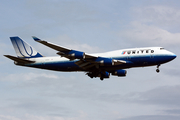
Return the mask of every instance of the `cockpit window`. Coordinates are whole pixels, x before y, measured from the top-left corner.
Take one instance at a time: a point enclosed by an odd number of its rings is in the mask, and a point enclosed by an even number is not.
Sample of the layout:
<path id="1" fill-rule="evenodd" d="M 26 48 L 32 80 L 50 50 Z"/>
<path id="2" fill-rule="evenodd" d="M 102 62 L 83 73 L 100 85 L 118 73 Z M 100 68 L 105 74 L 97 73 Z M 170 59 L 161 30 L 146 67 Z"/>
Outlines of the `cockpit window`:
<path id="1" fill-rule="evenodd" d="M 160 48 L 160 50 L 164 50 L 164 48 Z"/>

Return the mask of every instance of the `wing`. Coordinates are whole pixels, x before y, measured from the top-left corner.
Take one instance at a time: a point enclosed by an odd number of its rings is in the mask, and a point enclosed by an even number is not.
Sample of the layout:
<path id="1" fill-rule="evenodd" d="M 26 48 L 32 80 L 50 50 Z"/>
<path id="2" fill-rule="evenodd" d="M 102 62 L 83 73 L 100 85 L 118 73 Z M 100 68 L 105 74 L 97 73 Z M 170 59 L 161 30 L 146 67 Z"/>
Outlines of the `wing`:
<path id="1" fill-rule="evenodd" d="M 64 47 L 61 47 L 55 44 L 42 40 L 34 36 L 32 36 L 34 40 L 49 47 L 53 49 L 58 51 L 65 52 L 71 51 L 72 50 Z"/>
<path id="2" fill-rule="evenodd" d="M 40 39 L 34 36 L 33 35 L 33 39 L 37 42 L 38 42 L 55 50 L 59 52 L 56 53 L 62 57 L 65 57 L 71 60 L 78 59 L 80 60 L 74 63 L 80 67 L 85 70 L 89 70 L 91 68 L 99 65 L 103 66 L 104 65 L 116 65 L 125 64 L 126 62 L 127 61 L 120 60 L 116 60 L 109 58 L 101 57 L 88 54 L 87 54 L 83 52 L 70 49 L 54 44 Z"/>
<path id="3" fill-rule="evenodd" d="M 55 50 L 60 51 L 58 52 L 57 53 L 57 54 L 63 57 L 65 57 L 71 60 L 78 59 L 93 59 L 97 58 L 96 56 L 92 56 L 84 53 L 84 52 L 74 50 L 63 47 L 60 46 L 46 41 L 40 39 L 34 36 L 33 35 L 33 39 L 38 42 L 45 45 L 46 46 L 47 46 Z"/>
<path id="4" fill-rule="evenodd" d="M 97 60 L 100 58 L 99 56 L 96 60 L 80 60 L 74 63 L 83 69 L 85 70 L 89 70 L 93 68 L 95 68 L 92 70 L 97 69 L 100 67 L 98 66 L 103 66 L 108 65 L 106 66 L 116 65 L 125 64 L 126 62 L 127 61 L 117 60 L 107 58 L 103 58 L 101 57 L 101 60 Z"/>

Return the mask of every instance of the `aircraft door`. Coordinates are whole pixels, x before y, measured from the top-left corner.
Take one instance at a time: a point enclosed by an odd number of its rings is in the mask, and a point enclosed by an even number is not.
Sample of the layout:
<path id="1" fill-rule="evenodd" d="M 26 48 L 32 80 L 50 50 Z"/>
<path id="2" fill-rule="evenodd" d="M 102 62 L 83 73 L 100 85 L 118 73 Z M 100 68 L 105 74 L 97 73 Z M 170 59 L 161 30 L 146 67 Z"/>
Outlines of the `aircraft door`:
<path id="1" fill-rule="evenodd" d="M 130 60 L 131 58 L 131 51 L 127 51 L 127 60 Z"/>
<path id="2" fill-rule="evenodd" d="M 154 57 L 154 50 L 149 51 L 152 52 L 150 54 L 150 58 L 153 59 Z"/>

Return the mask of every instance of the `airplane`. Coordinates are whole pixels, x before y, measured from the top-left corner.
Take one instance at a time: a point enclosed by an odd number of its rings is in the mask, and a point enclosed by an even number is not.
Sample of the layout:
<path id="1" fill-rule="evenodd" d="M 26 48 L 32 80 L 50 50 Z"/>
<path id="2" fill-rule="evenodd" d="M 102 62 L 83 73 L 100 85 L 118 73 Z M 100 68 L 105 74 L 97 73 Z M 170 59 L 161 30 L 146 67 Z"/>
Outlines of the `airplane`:
<path id="1" fill-rule="evenodd" d="M 159 67 L 160 65 L 168 62 L 176 58 L 176 55 L 173 53 L 164 49 L 163 47 L 151 47 L 137 48 L 117 50 L 103 53 L 89 54 L 88 54 L 84 52 L 71 49 L 54 44 L 44 40 L 42 40 L 34 36 L 31 37 L 35 40 L 35 41 L 53 49 L 57 51 L 58 56 L 54 57 L 46 57 L 41 54 L 42 53 L 37 52 L 34 48 L 17 36 L 13 37 L 10 37 L 10 39 L 17 55 L 17 57 L 10 55 L 3 55 L 6 57 L 12 60 L 13 60 L 15 65 L 30 67 L 56 71 L 69 72 L 81 71 L 86 73 L 90 78 L 99 77 L 101 81 L 105 78 L 109 78 L 110 74 L 116 76 L 121 77 L 126 76 L 127 72 L 125 69 L 133 68 L 134 67 L 138 67 L 157 66 L 156 72 L 160 72 Z"/>

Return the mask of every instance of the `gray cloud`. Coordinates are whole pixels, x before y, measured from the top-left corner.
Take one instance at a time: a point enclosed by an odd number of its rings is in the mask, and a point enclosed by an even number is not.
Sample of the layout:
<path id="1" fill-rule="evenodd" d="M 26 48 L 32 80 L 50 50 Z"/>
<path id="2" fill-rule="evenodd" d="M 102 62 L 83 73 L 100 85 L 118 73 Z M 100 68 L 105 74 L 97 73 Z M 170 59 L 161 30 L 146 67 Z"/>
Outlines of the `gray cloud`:
<path id="1" fill-rule="evenodd" d="M 180 115 L 180 109 L 167 109 L 169 110 L 164 110 L 165 113 L 176 115 Z"/>
<path id="2" fill-rule="evenodd" d="M 179 120 L 180 118 L 180 116 L 166 115 L 145 115 L 143 116 L 136 116 L 128 118 L 118 119 L 121 120 Z"/>
<path id="3" fill-rule="evenodd" d="M 179 42 L 180 37 L 180 33 L 172 33 L 164 29 L 160 28 L 159 27 L 150 25 L 144 24 L 137 22 L 133 22 L 130 26 L 131 28 L 127 30 L 120 31 L 118 34 L 121 39 L 124 40 L 128 41 L 132 44 L 131 45 L 140 47 L 140 45 L 147 46 L 157 46 L 172 47 L 176 46 L 177 48 L 180 44 L 180 40 Z"/>
<path id="4" fill-rule="evenodd" d="M 172 6 L 174 7 L 170 6 L 154 5 L 151 6 L 146 6 L 139 8 L 141 7 L 136 8 L 135 7 L 133 11 L 132 11 L 134 15 L 134 18 L 137 19 L 137 20 L 147 24 L 152 24 L 153 22 L 153 25 L 160 26 L 165 28 L 171 30 L 170 28 L 172 27 L 176 27 L 176 25 L 178 25 L 180 23 L 178 19 L 180 19 L 180 12 L 179 8 Z"/>
<path id="5" fill-rule="evenodd" d="M 180 77 L 180 72 L 178 68 L 169 68 L 167 69 L 163 69 L 163 73 L 166 73 L 164 74 L 169 75 L 173 77 Z"/>
<path id="6" fill-rule="evenodd" d="M 65 1 L 60 1 L 62 2 L 56 1 L 42 1 L 44 0 L 31 1 L 29 0 L 26 5 L 33 13 L 35 15 L 39 18 L 42 19 L 51 19 L 61 24 L 62 25 L 64 25 L 64 22 L 67 23 L 70 21 L 73 22 L 73 21 L 75 22 L 79 20 L 81 22 L 83 22 L 83 20 L 87 21 L 85 22 L 93 20 L 92 15 L 95 14 L 95 10 L 91 9 L 85 4 L 81 3 L 83 2 Z M 33 9 L 30 8 L 34 7 L 33 8 Z"/>
<path id="7" fill-rule="evenodd" d="M 180 95 L 179 90 L 180 92 L 180 86 L 178 85 L 176 86 L 164 86 L 153 89 L 145 92 L 140 93 L 136 93 L 131 97 L 133 98 L 129 100 L 132 102 L 136 102 L 140 104 L 149 104 L 154 105 L 167 106 L 165 107 L 170 106 L 179 106 L 180 104 Z"/>

